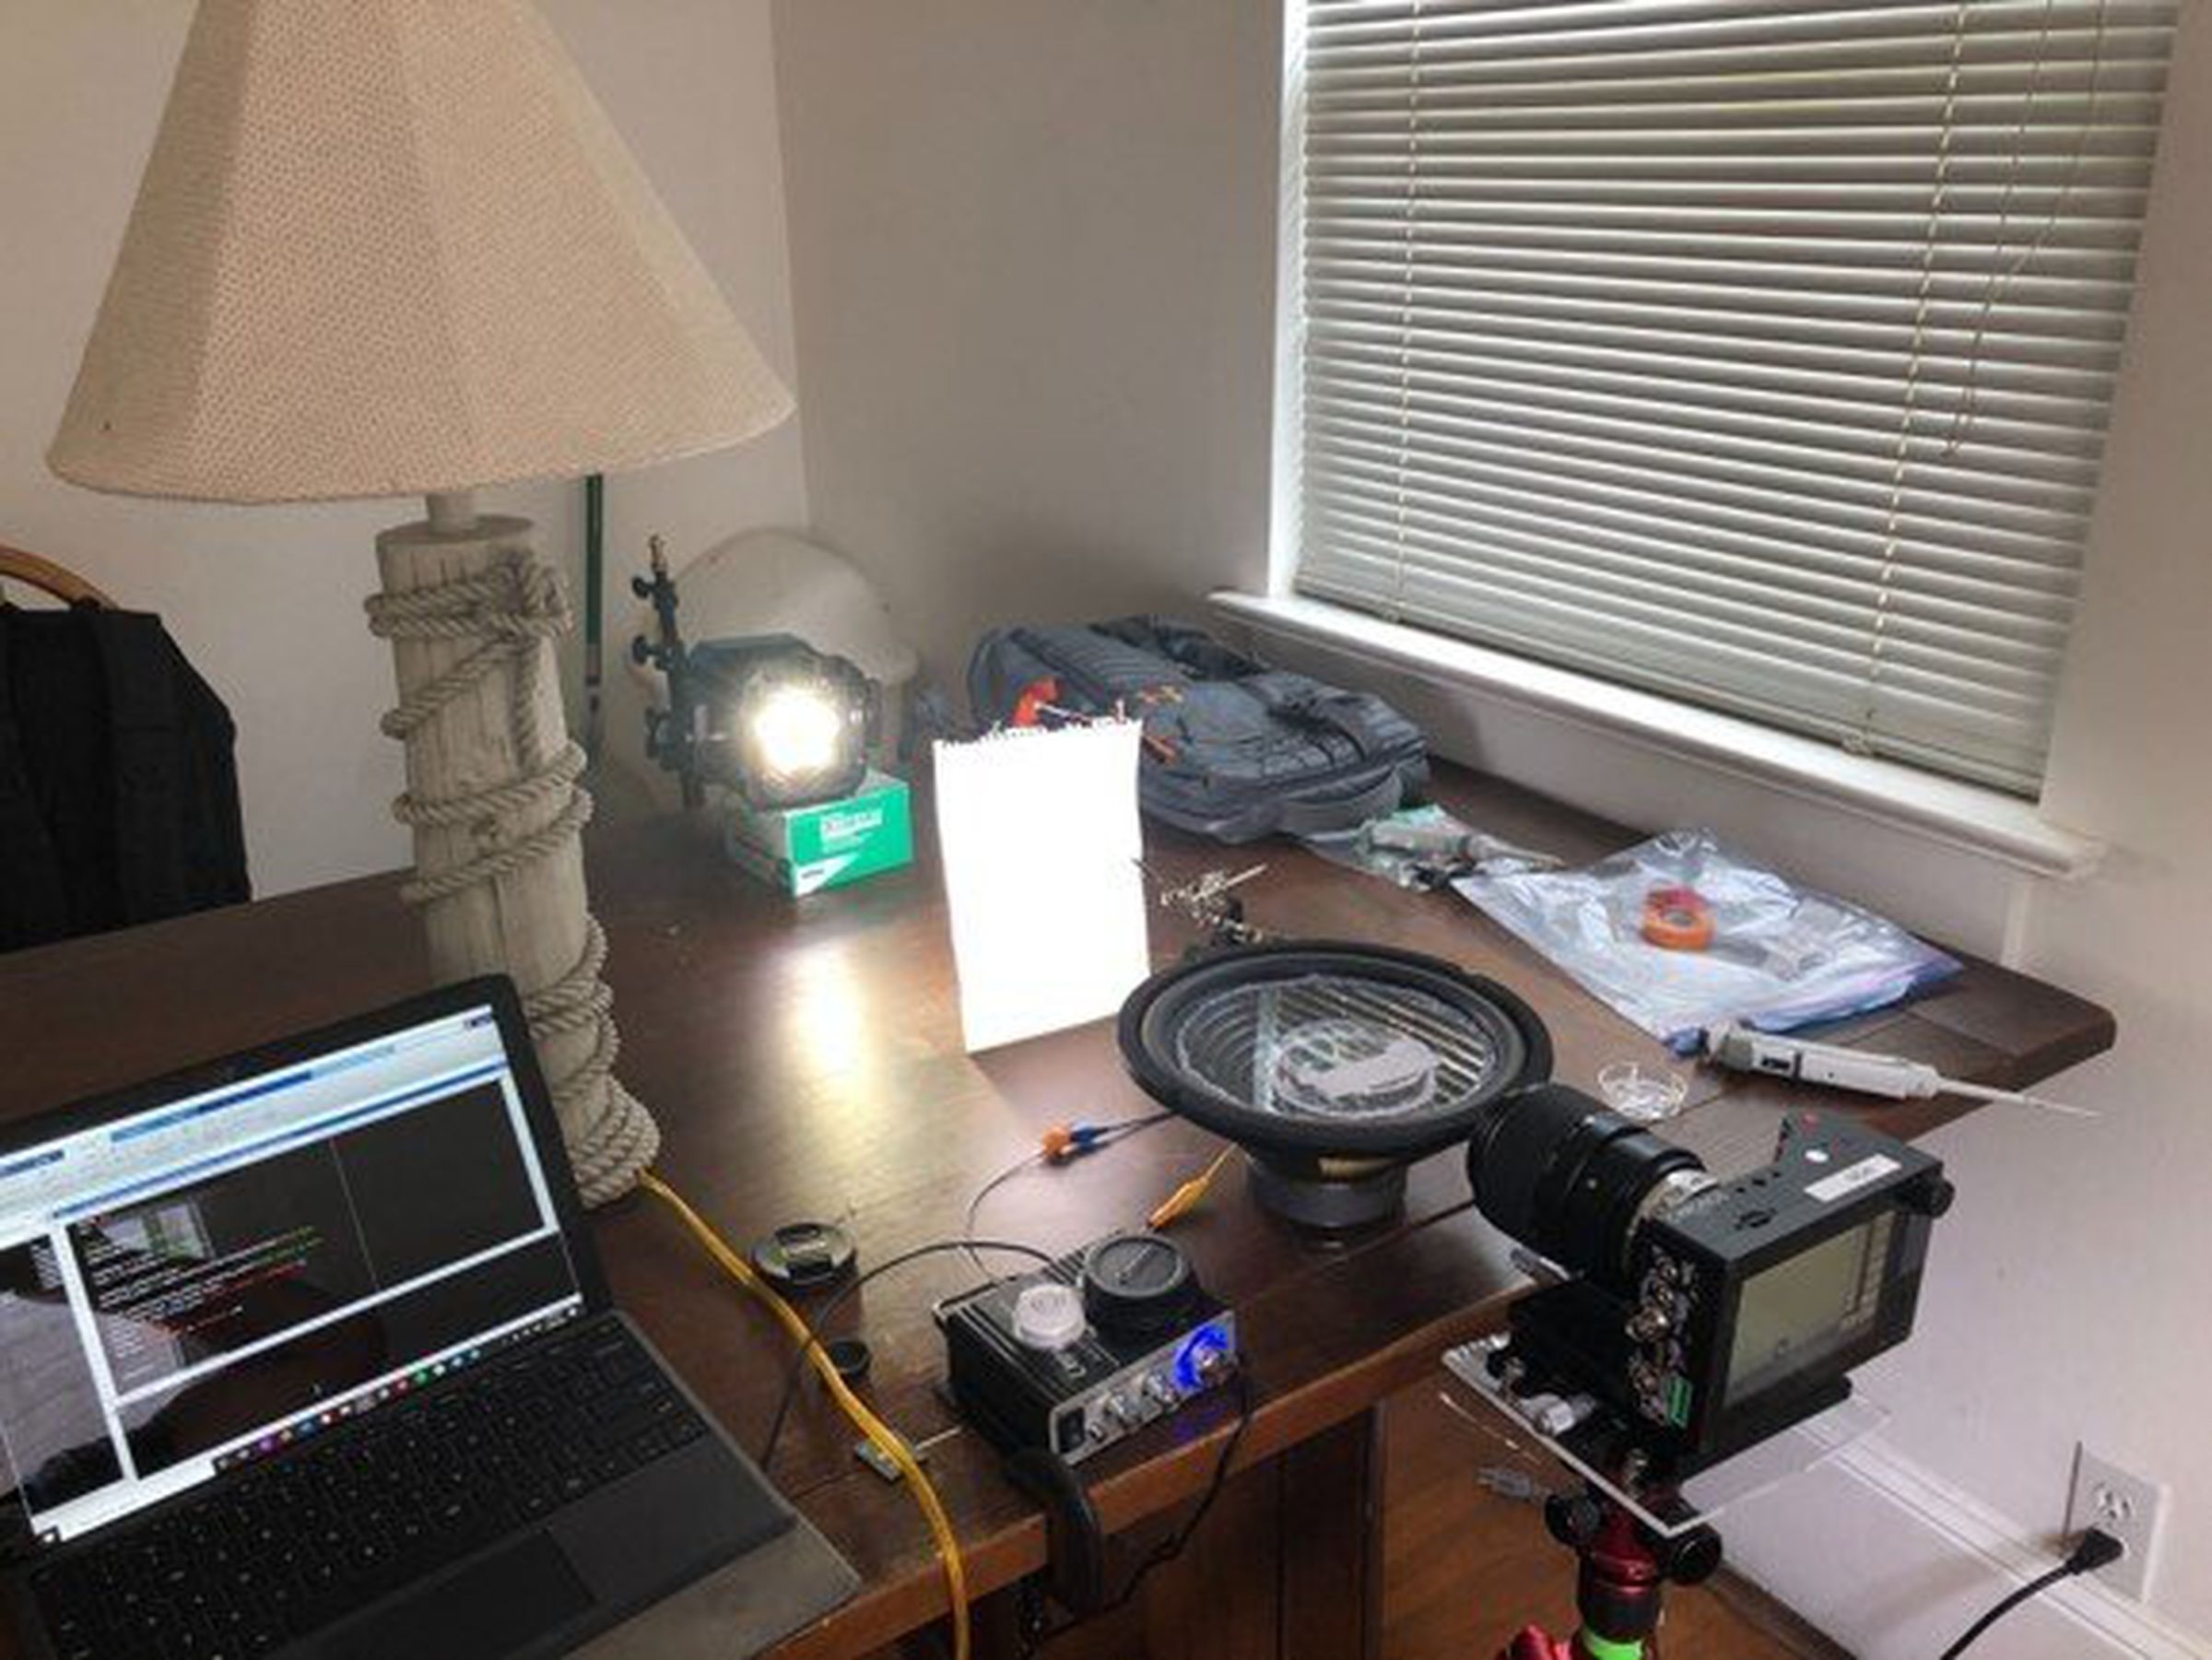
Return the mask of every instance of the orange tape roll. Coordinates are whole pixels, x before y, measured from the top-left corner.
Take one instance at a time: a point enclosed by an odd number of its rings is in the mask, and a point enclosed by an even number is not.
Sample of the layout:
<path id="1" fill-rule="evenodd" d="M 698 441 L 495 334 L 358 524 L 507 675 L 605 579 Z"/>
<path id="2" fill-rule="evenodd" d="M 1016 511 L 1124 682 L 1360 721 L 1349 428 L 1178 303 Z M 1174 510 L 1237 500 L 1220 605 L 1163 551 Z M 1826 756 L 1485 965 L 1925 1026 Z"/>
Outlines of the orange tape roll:
<path id="1" fill-rule="evenodd" d="M 1641 930 L 1643 939 L 1657 948 L 1683 951 L 1702 951 L 1712 947 L 1716 930 L 1712 906 L 1696 889 L 1687 887 L 1654 888 L 1647 894 Z"/>

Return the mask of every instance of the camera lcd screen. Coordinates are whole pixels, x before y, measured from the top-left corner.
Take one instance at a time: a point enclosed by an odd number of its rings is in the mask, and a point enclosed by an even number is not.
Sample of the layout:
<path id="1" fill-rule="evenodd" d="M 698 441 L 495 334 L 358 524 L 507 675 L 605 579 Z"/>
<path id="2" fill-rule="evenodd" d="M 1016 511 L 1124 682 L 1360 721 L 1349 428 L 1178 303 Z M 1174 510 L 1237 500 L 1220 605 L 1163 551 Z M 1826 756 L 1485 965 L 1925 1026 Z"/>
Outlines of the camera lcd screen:
<path id="1" fill-rule="evenodd" d="M 1728 1367 L 1725 1398 L 1735 1403 L 1804 1372 L 1863 1336 L 1876 1324 L 1890 1253 L 1894 1212 L 1884 1210 L 1869 1220 L 1760 1272 L 1744 1284 L 1738 1299 L 1734 1345 Z"/>

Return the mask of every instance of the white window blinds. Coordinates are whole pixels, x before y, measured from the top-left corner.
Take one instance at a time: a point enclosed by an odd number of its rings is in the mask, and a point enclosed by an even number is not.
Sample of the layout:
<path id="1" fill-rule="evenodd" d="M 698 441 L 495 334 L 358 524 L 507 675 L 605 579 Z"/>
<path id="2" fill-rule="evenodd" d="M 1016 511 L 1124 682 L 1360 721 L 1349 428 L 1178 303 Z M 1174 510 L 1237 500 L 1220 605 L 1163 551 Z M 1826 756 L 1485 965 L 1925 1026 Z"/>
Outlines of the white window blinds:
<path id="1" fill-rule="evenodd" d="M 2150 175 L 2174 6 L 2149 0 L 1728 4 L 1707 0 L 1290 0 L 1303 8 L 1298 535 L 1300 591 L 2030 795 L 2039 787 Z"/>

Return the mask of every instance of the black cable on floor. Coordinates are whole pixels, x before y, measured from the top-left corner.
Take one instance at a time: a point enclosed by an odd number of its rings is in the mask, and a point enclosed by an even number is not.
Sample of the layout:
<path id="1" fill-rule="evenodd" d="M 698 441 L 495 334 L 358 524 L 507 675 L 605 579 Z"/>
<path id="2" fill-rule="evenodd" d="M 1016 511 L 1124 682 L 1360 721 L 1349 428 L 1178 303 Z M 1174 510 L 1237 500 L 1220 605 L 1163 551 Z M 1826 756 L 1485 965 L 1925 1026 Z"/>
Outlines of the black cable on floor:
<path id="1" fill-rule="evenodd" d="M 1970 1646 L 1999 1620 L 2023 1604 L 2065 1580 L 2097 1570 L 2117 1560 L 2125 1552 L 2122 1541 L 2094 1527 L 2084 1533 L 2064 1562 L 2005 1596 L 1972 1624 L 1944 1654 L 1940 1660 L 1957 1660 Z"/>

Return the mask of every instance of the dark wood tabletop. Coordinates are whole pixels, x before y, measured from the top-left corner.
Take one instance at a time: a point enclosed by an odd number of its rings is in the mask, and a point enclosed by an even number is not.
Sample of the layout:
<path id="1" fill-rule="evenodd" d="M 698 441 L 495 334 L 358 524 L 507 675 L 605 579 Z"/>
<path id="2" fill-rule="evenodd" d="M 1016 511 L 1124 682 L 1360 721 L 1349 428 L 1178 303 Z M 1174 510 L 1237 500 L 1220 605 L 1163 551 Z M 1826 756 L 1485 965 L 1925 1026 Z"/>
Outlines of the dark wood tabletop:
<path id="1" fill-rule="evenodd" d="M 594 903 L 609 934 L 623 1078 L 664 1126 L 660 1171 L 735 1242 L 800 1218 L 841 1219 L 867 1264 L 962 1231 L 971 1197 L 1058 1120 L 1124 1118 L 1151 1107 L 1124 1074 L 1108 1020 L 972 1057 L 963 1053 L 941 888 L 931 862 L 803 901 L 775 895 L 725 864 L 705 822 L 671 817 L 596 830 L 586 838 Z M 1443 1154 L 1416 1166 L 1401 1221 L 1337 1243 L 1300 1234 L 1255 1207 L 1236 1165 L 1178 1229 L 1210 1289 L 1237 1307 L 1254 1403 L 1229 1498 L 1205 1532 L 1270 1534 L 1274 1579 L 1246 1595 L 1232 1580 L 1250 1554 L 1200 1544 L 1161 1587 L 1124 1653 L 1183 1654 L 1208 1625 L 1230 1635 L 1209 1653 L 1345 1660 L 1371 1645 L 1374 1564 L 1323 1520 L 1287 1526 L 1306 1488 L 1321 1518 L 1347 1492 L 1372 1494 L 1371 1440 L 1350 1434 L 1388 1394 L 1428 1374 L 1445 1347 L 1497 1328 L 1520 1279 L 1503 1240 L 1473 1213 L 1460 1158 Z M 419 929 L 387 875 L 0 958 L 0 1116 L 12 1116 L 408 995 L 428 983 Z M 1407 892 L 1277 842 L 1241 851 L 1155 833 L 1147 857 L 1171 879 L 1264 860 L 1267 871 L 1242 889 L 1252 919 L 1276 934 L 1377 941 L 1434 953 L 1513 985 L 1550 1027 L 1559 1077 L 1590 1089 L 1606 1063 L 1632 1058 L 1686 1072 L 1691 1106 L 1667 1128 L 1724 1174 L 1765 1161 L 1783 1105 L 1851 1106 L 1911 1136 L 1971 1109 L 1949 1100 L 1867 1106 L 1681 1064 L 1453 895 Z M 716 1272 L 661 1206 L 636 1195 L 597 1213 L 595 1226 L 617 1297 L 742 1442 L 758 1448 L 784 1379 L 789 1343 Z M 944 1613 L 945 1591 L 926 1531 L 908 1496 L 853 1460 L 852 1428 L 808 1386 L 770 1472 L 865 1575 L 855 1601 L 777 1652 L 782 1660 L 866 1654 Z M 2023 1088 L 2111 1046 L 2112 1018 L 2093 1003 L 1988 963 L 1974 961 L 1933 995 L 1853 1023 L 1840 1036 L 1932 1061 L 1960 1078 Z M 990 1195 L 981 1230 L 1059 1251 L 1136 1221 L 1219 1149 L 1213 1138 L 1177 1120 L 1067 1166 L 1024 1171 Z M 925 1259 L 865 1288 L 831 1324 L 866 1336 L 875 1361 L 863 1393 L 911 1441 L 951 1427 L 931 1304 L 975 1277 L 955 1254 Z M 1226 1399 L 1183 1412 L 1099 1458 L 1093 1489 L 1110 1528 L 1157 1527 L 1206 1485 L 1234 1416 Z M 1041 1565 L 1043 1526 L 974 1437 L 961 1433 L 932 1450 L 929 1467 L 960 1532 L 972 1587 L 991 1594 Z M 1627 845 L 1638 833 L 1480 775 L 1446 771 L 1437 795 L 1472 824 L 1580 862 Z M 1193 940 L 1187 924 L 1154 913 L 1155 959 L 1170 962 Z"/>

